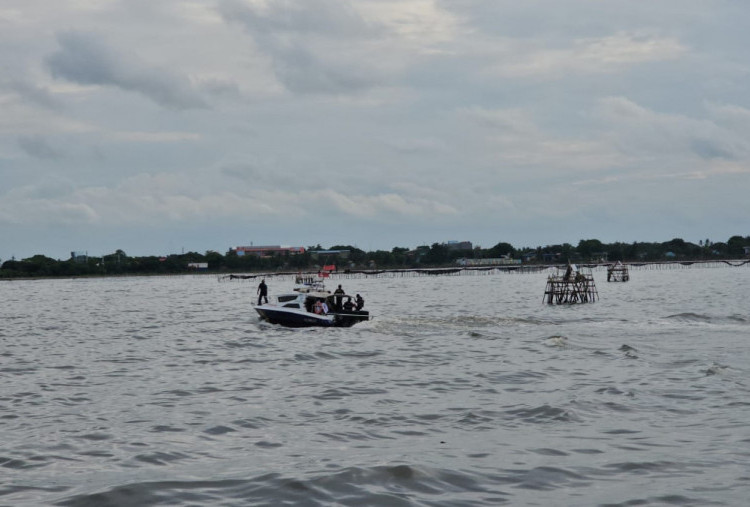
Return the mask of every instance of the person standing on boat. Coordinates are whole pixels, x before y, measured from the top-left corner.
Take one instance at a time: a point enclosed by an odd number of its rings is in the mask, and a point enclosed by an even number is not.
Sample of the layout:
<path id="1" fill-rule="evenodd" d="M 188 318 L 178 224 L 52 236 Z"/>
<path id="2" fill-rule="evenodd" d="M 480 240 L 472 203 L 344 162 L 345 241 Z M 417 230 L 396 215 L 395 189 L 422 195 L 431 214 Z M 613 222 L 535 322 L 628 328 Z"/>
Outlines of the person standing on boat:
<path id="1" fill-rule="evenodd" d="M 259 285 L 257 290 L 258 298 L 258 305 L 261 305 L 261 300 L 264 299 L 266 304 L 268 303 L 267 292 L 267 286 L 264 279 L 263 278 L 261 282 Z"/>
<path id="2" fill-rule="evenodd" d="M 356 294 L 356 311 L 360 311 L 363 308 L 364 304 L 364 300 L 361 296 L 360 294 Z"/>
<path id="3" fill-rule="evenodd" d="M 338 285 L 338 287 L 334 292 L 335 299 L 334 300 L 335 309 L 339 311 L 342 309 L 343 295 L 344 297 L 345 293 L 342 287 L 342 285 Z"/>

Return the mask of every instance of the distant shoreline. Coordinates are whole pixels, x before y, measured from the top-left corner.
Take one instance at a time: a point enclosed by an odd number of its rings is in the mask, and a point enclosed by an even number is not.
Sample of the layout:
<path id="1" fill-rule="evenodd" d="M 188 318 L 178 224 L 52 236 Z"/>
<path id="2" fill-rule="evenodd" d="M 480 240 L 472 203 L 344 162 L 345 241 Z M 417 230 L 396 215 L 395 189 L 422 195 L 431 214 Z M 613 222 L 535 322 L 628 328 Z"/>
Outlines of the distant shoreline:
<path id="1" fill-rule="evenodd" d="M 449 265 L 419 268 L 396 268 L 344 270 L 327 273 L 326 277 L 334 279 L 363 277 L 396 276 L 407 276 L 454 275 L 463 272 L 484 272 L 495 271 L 499 273 L 536 273 L 555 268 L 563 268 L 567 263 L 530 263 L 515 265 L 461 266 Z M 0 277 L 0 282 L 7 281 L 70 280 L 113 278 L 207 276 L 217 277 L 218 281 L 281 277 L 288 277 L 300 275 L 318 275 L 320 271 L 301 270 L 297 271 L 256 271 L 221 272 L 211 271 L 172 273 L 134 273 L 118 274 L 56 275 L 28 277 Z M 687 268 L 750 267 L 750 258 L 730 258 L 723 259 L 679 261 L 621 262 L 625 267 L 638 269 L 674 269 Z M 611 267 L 615 262 L 599 262 L 597 263 L 576 263 L 580 267 L 590 269 Z"/>

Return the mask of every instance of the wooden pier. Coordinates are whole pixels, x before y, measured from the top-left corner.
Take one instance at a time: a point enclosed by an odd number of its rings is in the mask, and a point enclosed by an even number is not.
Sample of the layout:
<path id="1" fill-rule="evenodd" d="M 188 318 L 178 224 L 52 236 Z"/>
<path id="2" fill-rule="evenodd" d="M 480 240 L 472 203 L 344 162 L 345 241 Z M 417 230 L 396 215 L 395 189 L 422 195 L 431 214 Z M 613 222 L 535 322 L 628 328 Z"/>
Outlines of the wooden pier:
<path id="1" fill-rule="evenodd" d="M 328 277 L 332 279 L 393 278 L 444 276 L 474 276 L 504 274 L 527 274 L 540 273 L 550 270 L 557 270 L 564 269 L 566 265 L 558 264 L 527 264 L 525 265 L 507 265 L 472 267 L 392 269 L 343 270 L 330 273 Z M 750 259 L 731 260 L 681 261 L 623 263 L 623 267 L 628 270 L 651 270 L 674 269 L 746 267 L 750 267 Z M 219 281 L 228 281 L 255 280 L 261 278 L 288 278 L 293 280 L 297 275 L 317 275 L 318 271 L 279 271 L 272 272 L 237 274 L 222 274 L 218 276 Z M 610 263 L 596 263 L 592 264 L 579 264 L 581 268 L 586 268 L 592 272 L 606 270 L 613 265 Z"/>

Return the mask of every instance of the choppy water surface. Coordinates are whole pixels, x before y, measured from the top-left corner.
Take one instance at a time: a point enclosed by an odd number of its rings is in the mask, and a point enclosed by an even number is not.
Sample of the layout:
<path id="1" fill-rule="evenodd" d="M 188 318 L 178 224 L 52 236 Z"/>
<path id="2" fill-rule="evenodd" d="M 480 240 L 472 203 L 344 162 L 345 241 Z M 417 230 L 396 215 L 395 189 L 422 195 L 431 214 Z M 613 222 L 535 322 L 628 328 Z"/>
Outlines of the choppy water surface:
<path id="1" fill-rule="evenodd" d="M 546 274 L 338 280 L 348 291 L 362 293 L 375 320 L 346 329 L 286 329 L 259 323 L 251 307 L 255 282 L 218 282 L 213 276 L 0 282 L 0 505 L 406 505 L 744 505 L 750 491 L 749 268 L 632 271 L 629 283 L 606 283 L 604 271 L 594 272 L 601 299 L 596 304 L 559 307 L 542 304 Z M 270 293 L 289 290 L 291 281 L 270 279 Z"/>

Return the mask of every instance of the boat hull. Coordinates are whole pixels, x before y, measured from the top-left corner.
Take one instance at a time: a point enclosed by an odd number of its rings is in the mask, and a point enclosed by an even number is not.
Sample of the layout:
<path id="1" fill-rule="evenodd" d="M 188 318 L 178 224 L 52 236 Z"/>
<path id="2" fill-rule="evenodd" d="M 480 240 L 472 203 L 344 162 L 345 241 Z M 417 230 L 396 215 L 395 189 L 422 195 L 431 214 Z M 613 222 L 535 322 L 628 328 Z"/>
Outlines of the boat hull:
<path id="1" fill-rule="evenodd" d="M 333 313 L 322 315 L 307 312 L 303 310 L 291 309 L 269 305 L 262 305 L 254 307 L 261 319 L 273 324 L 277 324 L 288 327 L 349 327 L 361 321 L 369 320 L 369 312 L 365 311 L 360 311 Z"/>
<path id="2" fill-rule="evenodd" d="M 365 321 L 369 320 L 369 311 L 341 311 L 343 312 L 334 313 L 334 327 L 350 327 L 359 322 Z"/>

